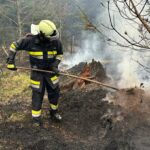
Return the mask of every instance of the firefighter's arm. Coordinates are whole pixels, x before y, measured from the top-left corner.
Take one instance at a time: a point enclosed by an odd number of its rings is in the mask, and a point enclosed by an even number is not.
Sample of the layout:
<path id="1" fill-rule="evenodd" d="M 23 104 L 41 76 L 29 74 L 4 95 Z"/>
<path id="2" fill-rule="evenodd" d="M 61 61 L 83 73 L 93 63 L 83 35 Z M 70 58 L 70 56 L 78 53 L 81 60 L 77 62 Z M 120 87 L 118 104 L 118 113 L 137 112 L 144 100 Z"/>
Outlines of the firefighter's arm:
<path id="1" fill-rule="evenodd" d="M 60 40 L 58 40 L 57 46 L 57 50 L 56 61 L 59 62 L 58 64 L 59 66 L 60 61 L 61 62 L 63 58 L 63 49 L 62 44 Z"/>
<path id="2" fill-rule="evenodd" d="M 28 49 L 27 44 L 28 46 L 28 40 L 26 38 L 22 38 L 18 40 L 19 41 L 14 42 L 10 45 L 9 54 L 7 60 L 7 68 L 11 70 L 17 70 L 15 64 L 15 58 L 17 51 L 22 50 L 27 50 Z"/>
<path id="3" fill-rule="evenodd" d="M 7 60 L 7 69 L 13 70 L 17 70 L 15 64 L 16 48 L 17 50 L 16 45 L 16 44 L 14 41 L 10 46 L 9 54 Z"/>
<path id="4" fill-rule="evenodd" d="M 58 66 L 63 58 L 63 49 L 62 51 L 63 47 L 62 49 L 62 44 L 58 39 L 57 46 L 57 53 L 55 61 L 53 64 L 52 71 L 53 71 L 58 74 L 59 72 Z"/>
<path id="5" fill-rule="evenodd" d="M 62 44 L 60 40 L 58 40 L 57 43 L 57 53 L 55 61 L 53 64 L 53 71 L 57 73 L 59 73 L 58 65 L 59 65 L 63 58 L 63 51 Z"/>

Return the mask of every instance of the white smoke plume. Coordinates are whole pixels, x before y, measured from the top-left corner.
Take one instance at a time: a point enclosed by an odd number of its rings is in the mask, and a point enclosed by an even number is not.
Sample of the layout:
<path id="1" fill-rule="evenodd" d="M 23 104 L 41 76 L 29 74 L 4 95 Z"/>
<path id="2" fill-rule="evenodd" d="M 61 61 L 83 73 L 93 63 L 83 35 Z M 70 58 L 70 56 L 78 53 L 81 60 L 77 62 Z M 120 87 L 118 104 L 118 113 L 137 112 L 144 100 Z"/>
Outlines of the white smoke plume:
<path id="1" fill-rule="evenodd" d="M 146 60 L 144 55 L 148 55 L 148 53 L 143 54 L 143 53 L 127 48 L 120 47 L 113 45 L 109 45 L 98 33 L 87 31 L 83 31 L 82 34 L 82 44 L 77 47 L 76 48 L 76 53 L 65 59 L 64 64 L 69 64 L 69 68 L 81 62 L 89 62 L 93 59 L 98 60 L 103 63 L 105 68 L 106 68 L 107 74 L 111 74 L 112 78 L 117 81 L 116 82 L 118 87 L 121 88 L 128 88 L 132 87 L 139 86 L 141 82 L 145 84 L 146 84 L 147 80 L 149 80 L 148 73 L 137 63 L 140 62 L 146 64 L 147 64 L 148 60 L 147 56 Z M 131 25 L 127 20 L 123 20 L 119 14 L 114 6 L 112 4 L 111 9 L 111 14 L 115 16 L 115 26 L 119 31 L 119 32 L 123 34 L 127 31 L 128 36 L 133 37 L 136 41 L 139 37 L 139 33 L 136 29 L 138 28 L 138 25 L 134 24 Z M 106 8 L 102 8 L 97 16 L 97 22 L 105 24 L 106 26 L 110 26 L 109 20 L 108 13 Z M 104 33 L 109 37 L 116 41 L 120 42 L 124 45 L 128 44 L 113 31 L 109 30 L 104 29 L 106 28 L 101 28 Z M 142 56 L 144 57 L 144 61 L 143 62 Z"/>
<path id="2" fill-rule="evenodd" d="M 64 63 L 69 64 L 69 67 L 71 67 L 81 62 L 89 62 L 94 58 L 96 60 L 100 60 L 102 59 L 102 55 L 101 50 L 102 52 L 101 42 L 99 38 L 96 33 L 91 33 L 89 32 L 88 34 L 85 32 L 82 33 L 82 37 L 84 40 L 82 41 L 82 45 L 80 47 L 76 47 L 75 49 L 76 53 L 72 55 L 69 56 L 64 62 Z"/>

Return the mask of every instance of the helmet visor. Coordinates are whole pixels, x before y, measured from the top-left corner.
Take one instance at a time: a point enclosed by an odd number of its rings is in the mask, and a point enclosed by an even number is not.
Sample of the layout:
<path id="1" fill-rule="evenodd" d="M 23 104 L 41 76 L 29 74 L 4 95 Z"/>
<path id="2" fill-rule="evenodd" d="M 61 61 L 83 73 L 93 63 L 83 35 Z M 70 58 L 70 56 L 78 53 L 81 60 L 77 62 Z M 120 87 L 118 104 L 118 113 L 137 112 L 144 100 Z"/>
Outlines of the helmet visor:
<path id="1" fill-rule="evenodd" d="M 34 24 L 31 24 L 31 33 L 34 35 L 36 35 L 40 33 L 39 26 Z"/>

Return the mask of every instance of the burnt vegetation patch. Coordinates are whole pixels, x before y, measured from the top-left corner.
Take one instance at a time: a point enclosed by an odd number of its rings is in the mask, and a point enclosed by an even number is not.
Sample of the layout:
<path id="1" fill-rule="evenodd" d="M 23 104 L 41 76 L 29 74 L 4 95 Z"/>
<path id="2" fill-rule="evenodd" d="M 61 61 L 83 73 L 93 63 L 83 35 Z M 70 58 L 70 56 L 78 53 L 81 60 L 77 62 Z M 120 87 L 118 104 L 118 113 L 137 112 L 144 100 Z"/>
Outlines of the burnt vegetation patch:
<path id="1" fill-rule="evenodd" d="M 66 77 L 61 77 L 61 87 L 62 89 L 60 103 L 60 112 L 63 117 L 63 121 L 60 123 L 56 123 L 48 120 L 49 115 L 48 112 L 48 102 L 46 97 L 44 100 L 42 117 L 44 124 L 42 129 L 36 129 L 31 127 L 30 114 L 31 107 L 30 104 L 30 97 L 22 97 L 22 99 L 13 97 L 13 100 L 6 103 L 3 101 L 0 106 L 0 149 L 5 150 L 15 149 L 22 150 L 72 150 L 76 149 L 89 150 L 93 149 L 106 150 L 135 150 L 148 149 L 150 131 L 149 130 L 150 124 L 147 112 L 147 118 L 143 112 L 144 111 L 139 111 L 142 104 L 142 110 L 145 110 L 145 104 L 147 107 L 146 99 L 149 99 L 143 96 L 145 91 L 137 88 L 129 89 L 123 89 L 117 92 L 113 92 L 113 96 L 111 98 L 107 96 L 110 91 L 92 83 L 85 82 L 82 80 L 74 79 Z M 100 62 L 93 61 L 89 64 L 85 63 L 78 65 L 67 71 L 78 75 L 83 76 L 104 82 L 108 80 L 105 70 Z M 66 85 L 67 84 L 73 82 L 69 88 L 63 89 Z M 143 103 L 140 103 L 141 94 L 143 97 Z M 72 87 L 76 84 L 76 88 Z M 128 106 L 132 106 L 133 110 Z"/>

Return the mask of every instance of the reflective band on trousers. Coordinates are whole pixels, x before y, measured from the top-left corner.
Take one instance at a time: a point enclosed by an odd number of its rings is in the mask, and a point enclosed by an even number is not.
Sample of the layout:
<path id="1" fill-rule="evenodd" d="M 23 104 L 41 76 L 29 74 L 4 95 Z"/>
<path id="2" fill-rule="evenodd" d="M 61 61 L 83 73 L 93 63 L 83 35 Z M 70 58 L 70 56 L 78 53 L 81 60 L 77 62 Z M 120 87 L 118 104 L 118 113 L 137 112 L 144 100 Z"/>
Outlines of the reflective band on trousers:
<path id="1" fill-rule="evenodd" d="M 41 116 L 41 110 L 38 111 L 32 110 L 32 115 L 33 117 L 37 117 Z"/>
<path id="2" fill-rule="evenodd" d="M 55 84 L 59 82 L 59 78 L 56 76 L 55 76 L 51 78 L 52 83 Z"/>
<path id="3" fill-rule="evenodd" d="M 31 80 L 31 83 L 36 85 L 40 85 L 40 82 L 39 81 Z"/>
<path id="4" fill-rule="evenodd" d="M 51 104 L 50 105 L 51 109 L 53 110 L 57 110 L 58 108 L 58 103 L 57 105 Z"/>
<path id="5" fill-rule="evenodd" d="M 40 82 L 38 81 L 30 80 L 31 82 L 31 86 L 34 88 L 40 88 Z"/>
<path id="6" fill-rule="evenodd" d="M 15 65 L 13 64 L 9 64 L 8 63 L 7 68 L 15 68 Z"/>

